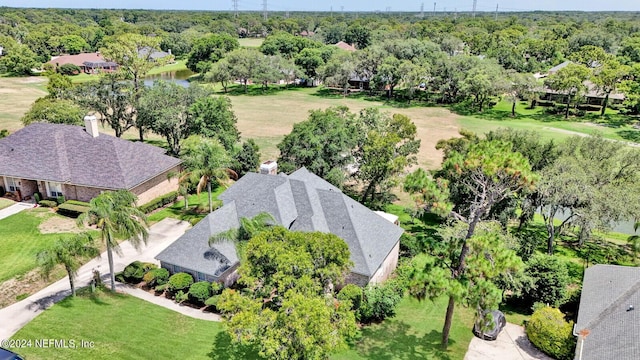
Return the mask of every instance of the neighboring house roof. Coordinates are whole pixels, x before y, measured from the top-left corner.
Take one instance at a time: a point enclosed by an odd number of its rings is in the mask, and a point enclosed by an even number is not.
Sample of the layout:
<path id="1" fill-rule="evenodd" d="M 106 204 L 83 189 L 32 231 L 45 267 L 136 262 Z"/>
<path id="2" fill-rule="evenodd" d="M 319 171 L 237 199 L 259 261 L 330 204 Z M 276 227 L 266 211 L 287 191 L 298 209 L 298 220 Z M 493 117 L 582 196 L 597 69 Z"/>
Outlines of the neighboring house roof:
<path id="1" fill-rule="evenodd" d="M 161 51 L 152 50 L 152 48 L 150 47 L 143 47 L 145 48 L 141 48 L 138 52 L 139 57 L 147 57 L 152 60 L 156 60 L 165 58 L 166 57 L 172 55 L 167 52 Z"/>
<path id="2" fill-rule="evenodd" d="M 350 51 L 356 51 L 357 49 L 353 46 L 343 41 L 341 41 L 333 45 L 343 50 Z"/>
<path id="3" fill-rule="evenodd" d="M 585 338 L 579 337 L 576 353 L 582 360 L 601 359 L 633 360 L 640 359 L 640 303 L 640 268 L 610 265 L 594 265 L 585 271 L 577 321 L 574 334 L 588 333 Z"/>
<path id="4" fill-rule="evenodd" d="M 348 244 L 354 266 L 352 272 L 372 277 L 398 242 L 403 230 L 344 194 L 340 190 L 319 177 L 302 168 L 289 175 L 268 175 L 249 173 L 219 196 L 225 205 L 203 219 L 205 224 L 191 235 L 192 230 L 177 240 L 155 258 L 159 260 L 209 274 L 205 269 L 219 273 L 224 270 L 202 260 L 205 253 L 211 249 L 208 245 L 208 239 L 212 235 L 238 225 L 240 218 L 251 218 L 262 212 L 267 212 L 273 216 L 277 223 L 293 231 L 317 231 L 336 234 Z M 230 260 L 237 256 L 226 249 L 226 245 L 214 244 L 212 248 L 217 250 Z"/>
<path id="5" fill-rule="evenodd" d="M 571 61 L 566 61 L 549 69 L 548 72 L 550 74 L 558 72 L 561 69 L 572 63 Z"/>
<path id="6" fill-rule="evenodd" d="M 133 142 L 104 134 L 94 137 L 87 133 L 84 127 L 79 126 L 43 123 L 34 123 L 0 140 L 0 175 L 35 180 L 44 180 L 107 189 L 130 189 L 180 164 L 180 160 L 164 154 L 165 150 L 154 146 L 138 142 Z"/>
<path id="7" fill-rule="evenodd" d="M 606 93 L 599 89 L 597 85 L 587 79 L 583 84 L 588 90 L 582 96 L 589 98 L 598 98 L 603 99 L 606 97 Z M 544 86 L 537 89 L 538 92 L 552 94 L 558 94 L 565 95 L 568 93 L 565 91 L 556 91 Z M 626 97 L 624 93 L 616 92 L 612 91 L 609 95 L 609 99 L 623 101 Z"/>
<path id="8" fill-rule="evenodd" d="M 66 64 L 73 64 L 77 66 L 82 66 L 86 63 L 101 63 L 108 64 L 113 66 L 118 65 L 112 62 L 108 62 L 98 53 L 82 53 L 75 55 L 66 55 L 56 56 L 52 57 L 49 63 L 60 66 Z"/>

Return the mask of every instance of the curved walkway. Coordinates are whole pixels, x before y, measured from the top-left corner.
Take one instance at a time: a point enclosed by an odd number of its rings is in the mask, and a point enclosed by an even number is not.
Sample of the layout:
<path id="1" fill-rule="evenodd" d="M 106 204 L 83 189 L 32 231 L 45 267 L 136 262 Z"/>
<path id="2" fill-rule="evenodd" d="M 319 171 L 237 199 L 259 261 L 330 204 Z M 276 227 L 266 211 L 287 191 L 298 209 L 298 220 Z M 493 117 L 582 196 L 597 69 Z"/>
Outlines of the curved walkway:
<path id="1" fill-rule="evenodd" d="M 70 295 L 68 278 L 65 277 L 23 300 L 0 310 L 0 340 L 9 338 L 43 311 L 57 302 Z M 118 272 L 123 270 L 125 266 L 135 260 L 155 262 L 154 257 L 168 246 L 187 230 L 190 224 L 176 219 L 168 218 L 151 226 L 149 230 L 149 237 L 146 245 L 142 245 L 140 251 L 136 250 L 128 240 L 120 244 L 122 256 L 114 256 L 114 270 Z M 91 260 L 79 269 L 76 279 L 77 288 L 88 285 L 93 276 L 93 270 L 96 269 L 104 275 L 108 274 L 109 269 L 106 252 L 99 258 Z"/>
<path id="2" fill-rule="evenodd" d="M 116 287 L 117 291 L 128 294 L 149 302 L 183 314 L 183 315 L 198 319 L 210 321 L 221 321 L 220 315 L 213 313 L 207 312 L 187 306 L 183 306 L 163 296 L 157 296 L 138 288 L 125 284 L 116 282 Z"/>

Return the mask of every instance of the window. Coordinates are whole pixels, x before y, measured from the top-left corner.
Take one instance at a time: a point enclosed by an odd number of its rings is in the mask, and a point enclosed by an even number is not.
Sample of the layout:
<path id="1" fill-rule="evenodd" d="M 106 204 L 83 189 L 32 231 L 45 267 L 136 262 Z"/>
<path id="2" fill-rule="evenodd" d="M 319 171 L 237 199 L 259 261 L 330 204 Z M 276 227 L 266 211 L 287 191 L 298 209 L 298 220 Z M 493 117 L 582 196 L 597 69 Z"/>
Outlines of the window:
<path id="1" fill-rule="evenodd" d="M 7 190 L 11 192 L 14 192 L 20 190 L 20 186 L 19 188 L 20 183 L 18 179 L 10 177 L 6 177 L 5 179 L 6 179 Z"/>
<path id="2" fill-rule="evenodd" d="M 61 196 L 63 196 L 62 189 L 62 185 L 61 183 L 53 182 L 47 182 L 48 194 L 51 197 L 55 198 Z"/>
<path id="3" fill-rule="evenodd" d="M 206 275 L 200 272 L 197 272 L 197 280 L 200 281 L 206 281 Z"/>

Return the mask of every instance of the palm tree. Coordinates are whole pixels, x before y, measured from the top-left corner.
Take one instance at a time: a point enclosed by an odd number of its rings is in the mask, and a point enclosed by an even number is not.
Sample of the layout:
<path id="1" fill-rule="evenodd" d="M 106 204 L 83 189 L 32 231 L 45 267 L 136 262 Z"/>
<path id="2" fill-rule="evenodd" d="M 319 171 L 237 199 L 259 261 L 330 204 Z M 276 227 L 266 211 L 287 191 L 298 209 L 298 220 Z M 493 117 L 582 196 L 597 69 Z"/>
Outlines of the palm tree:
<path id="1" fill-rule="evenodd" d="M 628 238 L 627 237 L 627 241 L 631 247 L 634 257 L 634 261 L 637 261 L 637 256 L 639 252 L 640 254 L 640 235 L 633 235 Z M 640 227 L 640 222 L 636 222 L 634 225 L 634 232 L 637 232 Z"/>
<path id="2" fill-rule="evenodd" d="M 69 238 L 61 237 L 51 244 L 45 249 L 37 253 L 36 257 L 38 265 L 40 266 L 43 276 L 48 279 L 51 273 L 57 265 L 63 265 L 68 275 L 72 296 L 76 295 L 74 280 L 81 265 L 81 258 L 100 256 L 100 252 L 94 241 L 93 237 L 88 232 L 84 232 Z"/>
<path id="3" fill-rule="evenodd" d="M 199 136 L 190 136 L 185 142 L 183 146 L 184 150 L 183 157 L 186 168 L 187 168 L 188 176 L 193 182 L 197 182 L 197 194 L 199 195 L 206 185 L 208 194 L 209 212 L 213 212 L 211 185 L 213 181 L 222 184 L 222 181 L 232 177 L 238 178 L 228 167 L 230 163 L 230 157 L 219 141 Z"/>
<path id="4" fill-rule="evenodd" d="M 226 241 L 234 242 L 240 258 L 243 258 L 244 243 L 260 233 L 266 230 L 271 226 L 275 225 L 276 222 L 274 217 L 270 214 L 266 212 L 262 212 L 251 218 L 241 218 L 239 227 L 235 229 L 232 229 L 212 235 L 209 239 L 209 245 L 211 246 L 216 243 Z"/>
<path id="5" fill-rule="evenodd" d="M 142 241 L 146 244 L 148 237 L 148 233 L 147 229 L 148 225 L 146 215 L 135 206 L 137 199 L 135 195 L 126 190 L 119 190 L 117 191 L 106 191 L 91 200 L 89 210 L 78 218 L 78 223 L 84 223 L 86 220 L 90 225 L 95 225 L 101 233 L 102 242 L 106 244 L 111 282 L 111 288 L 115 292 L 115 279 L 113 259 L 113 249 L 120 255 L 121 251 L 117 239 L 129 239 L 132 245 L 138 250 Z"/>
<path id="6" fill-rule="evenodd" d="M 171 172 L 167 175 L 168 181 L 174 178 L 178 178 L 178 193 L 184 198 L 185 206 L 185 211 L 188 210 L 188 200 L 190 183 L 189 178 L 190 174 L 183 169 L 177 172 Z"/>

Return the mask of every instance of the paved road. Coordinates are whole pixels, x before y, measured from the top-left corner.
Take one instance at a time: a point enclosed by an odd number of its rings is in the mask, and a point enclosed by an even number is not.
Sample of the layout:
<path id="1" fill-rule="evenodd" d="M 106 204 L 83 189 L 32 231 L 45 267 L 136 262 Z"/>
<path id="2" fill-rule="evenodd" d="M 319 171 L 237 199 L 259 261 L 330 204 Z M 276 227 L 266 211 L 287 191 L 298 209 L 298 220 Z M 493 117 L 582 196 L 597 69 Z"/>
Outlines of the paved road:
<path id="1" fill-rule="evenodd" d="M 469 346 L 468 351 L 463 360 L 553 360 L 533 346 L 529 341 L 523 327 L 508 322 L 496 341 L 484 341 L 474 336 Z"/>
<path id="2" fill-rule="evenodd" d="M 9 338 L 48 307 L 70 295 L 69 278 L 65 277 L 44 289 L 17 303 L 0 310 L 0 340 Z M 143 245 L 139 253 L 128 241 L 119 244 L 122 250 L 122 256 L 114 255 L 114 267 L 116 272 L 121 271 L 127 265 L 135 260 L 146 261 L 156 261 L 152 258 L 169 245 L 187 230 L 189 223 L 174 219 L 168 218 L 154 225 L 149 230 L 149 237 L 147 245 Z M 97 269 L 105 277 L 108 273 L 108 265 L 106 251 L 98 258 L 92 260 L 80 268 L 76 281 L 78 287 L 87 285 L 91 279 L 93 269 Z"/>
<path id="3" fill-rule="evenodd" d="M 26 209 L 34 207 L 34 204 L 19 202 L 1 210 L 0 211 L 0 220 L 17 213 Z"/>

